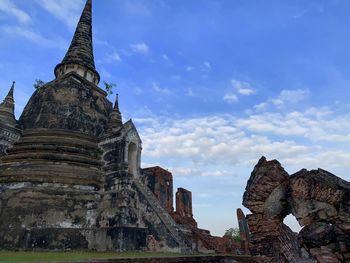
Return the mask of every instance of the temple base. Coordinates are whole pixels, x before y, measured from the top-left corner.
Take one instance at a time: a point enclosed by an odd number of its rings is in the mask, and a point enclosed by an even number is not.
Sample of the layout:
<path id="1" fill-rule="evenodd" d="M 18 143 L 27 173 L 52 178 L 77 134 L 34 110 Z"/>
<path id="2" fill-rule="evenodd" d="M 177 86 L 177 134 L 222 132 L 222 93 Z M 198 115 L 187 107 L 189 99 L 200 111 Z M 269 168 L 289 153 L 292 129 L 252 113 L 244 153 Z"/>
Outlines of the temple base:
<path id="1" fill-rule="evenodd" d="M 27 229 L 23 228 L 17 229 L 0 229 L 0 235 L 3 239 L 0 239 L 0 247 L 4 249 L 35 250 L 81 250 L 90 249 L 100 251 L 143 251 L 146 247 L 146 230 L 141 228 L 121 227 L 115 228 L 87 229 L 57 228 L 37 228 Z"/>

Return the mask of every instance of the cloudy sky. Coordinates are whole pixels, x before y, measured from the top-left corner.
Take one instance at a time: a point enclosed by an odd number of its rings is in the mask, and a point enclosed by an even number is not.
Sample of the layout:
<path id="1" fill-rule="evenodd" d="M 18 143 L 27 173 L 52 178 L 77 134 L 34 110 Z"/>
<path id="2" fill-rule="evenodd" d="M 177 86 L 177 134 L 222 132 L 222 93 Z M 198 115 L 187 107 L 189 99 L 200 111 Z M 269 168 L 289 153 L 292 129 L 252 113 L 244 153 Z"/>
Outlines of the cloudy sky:
<path id="1" fill-rule="evenodd" d="M 159 165 L 173 172 L 175 188 L 181 186 L 192 191 L 194 215 L 201 227 L 211 230 L 213 234 L 222 235 L 226 229 L 236 225 L 235 209 L 240 207 L 245 186 L 253 167 L 262 155 L 270 159 L 277 158 L 291 175 L 302 168 L 313 169 L 321 167 L 349 180 L 350 156 L 350 47 L 350 2 L 346 0 L 268 0 L 198 0 L 194 1 L 176 0 L 94 0 L 94 41 L 96 66 L 102 79 L 116 84 L 124 119 L 133 119 L 143 140 L 143 166 Z M 0 0 L 0 99 L 4 97 L 12 81 L 16 80 L 16 113 L 18 118 L 32 93 L 35 79 L 52 80 L 54 67 L 61 61 L 70 41 L 85 0 Z"/>

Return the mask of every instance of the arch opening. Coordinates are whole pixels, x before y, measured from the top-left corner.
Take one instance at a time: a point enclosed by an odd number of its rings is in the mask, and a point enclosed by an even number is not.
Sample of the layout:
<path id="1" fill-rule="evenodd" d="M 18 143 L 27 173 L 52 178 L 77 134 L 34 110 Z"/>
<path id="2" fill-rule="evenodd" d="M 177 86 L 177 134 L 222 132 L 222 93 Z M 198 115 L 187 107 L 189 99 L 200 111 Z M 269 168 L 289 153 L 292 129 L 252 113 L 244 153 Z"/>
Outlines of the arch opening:
<path id="1" fill-rule="evenodd" d="M 293 232 L 298 233 L 299 233 L 302 228 L 297 220 L 293 214 L 289 214 L 284 218 L 283 223 L 289 227 Z"/>
<path id="2" fill-rule="evenodd" d="M 137 146 L 136 144 L 131 142 L 128 146 L 128 173 L 134 175 L 132 176 L 136 176 L 138 171 L 138 153 Z"/>

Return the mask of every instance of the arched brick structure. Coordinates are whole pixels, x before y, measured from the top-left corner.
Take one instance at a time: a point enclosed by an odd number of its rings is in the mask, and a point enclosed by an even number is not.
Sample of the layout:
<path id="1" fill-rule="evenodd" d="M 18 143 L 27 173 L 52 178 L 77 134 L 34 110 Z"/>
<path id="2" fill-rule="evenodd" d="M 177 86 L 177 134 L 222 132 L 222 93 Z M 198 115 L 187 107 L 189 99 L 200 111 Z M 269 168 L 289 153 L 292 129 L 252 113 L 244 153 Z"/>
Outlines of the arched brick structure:
<path id="1" fill-rule="evenodd" d="M 247 184 L 242 203 L 253 213 L 247 216 L 251 239 L 250 250 L 253 255 L 264 255 L 266 262 L 347 262 L 350 258 L 350 183 L 322 169 L 308 171 L 304 169 L 290 176 L 276 160 L 268 161 L 263 156 L 255 167 Z M 283 219 L 290 213 L 294 215 L 303 228 L 297 236 L 283 223 Z"/>

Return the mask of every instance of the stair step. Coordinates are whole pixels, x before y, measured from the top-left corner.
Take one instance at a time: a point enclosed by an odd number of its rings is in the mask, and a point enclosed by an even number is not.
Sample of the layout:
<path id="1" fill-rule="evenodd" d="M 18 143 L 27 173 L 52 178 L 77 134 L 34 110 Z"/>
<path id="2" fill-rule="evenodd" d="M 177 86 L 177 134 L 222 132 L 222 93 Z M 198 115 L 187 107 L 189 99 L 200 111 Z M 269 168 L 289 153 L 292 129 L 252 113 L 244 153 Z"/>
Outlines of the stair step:
<path id="1" fill-rule="evenodd" d="M 143 193 L 149 203 L 153 208 L 155 210 L 159 217 L 172 235 L 182 248 L 182 249 L 186 251 L 190 251 L 191 250 L 189 245 L 185 243 L 184 237 L 181 237 L 177 225 L 173 219 L 172 219 L 168 213 L 163 207 L 159 205 L 159 201 L 158 200 L 152 192 L 138 179 L 134 179 L 135 184 L 141 193 Z"/>

